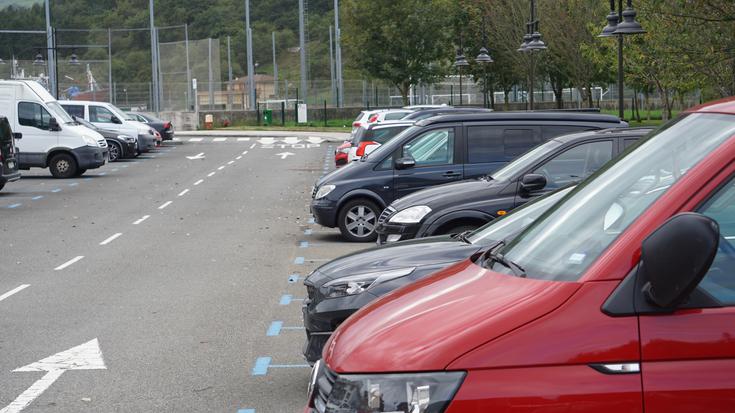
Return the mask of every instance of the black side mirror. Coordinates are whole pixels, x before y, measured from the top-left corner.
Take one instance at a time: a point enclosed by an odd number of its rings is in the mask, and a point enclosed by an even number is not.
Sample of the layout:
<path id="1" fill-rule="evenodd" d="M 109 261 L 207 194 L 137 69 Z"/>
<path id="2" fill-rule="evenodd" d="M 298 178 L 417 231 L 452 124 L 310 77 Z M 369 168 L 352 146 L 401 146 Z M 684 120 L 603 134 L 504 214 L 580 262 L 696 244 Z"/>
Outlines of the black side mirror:
<path id="1" fill-rule="evenodd" d="M 546 177 L 544 175 L 536 174 L 525 174 L 521 179 L 521 189 L 528 193 L 534 192 L 542 189 L 546 187 L 547 183 Z"/>
<path id="2" fill-rule="evenodd" d="M 681 213 L 669 219 L 645 239 L 642 244 L 640 274 L 644 282 L 642 291 L 648 302 L 663 309 L 674 309 L 686 300 L 708 271 L 718 250 L 720 236 L 719 225 L 713 219 L 697 213 Z"/>
<path id="3" fill-rule="evenodd" d="M 56 118 L 52 117 L 49 120 L 49 130 L 52 131 L 61 131 L 61 128 Z"/>
<path id="4" fill-rule="evenodd" d="M 13 132 L 13 137 L 15 140 L 19 140 L 22 139 L 22 133 L 16 133 L 18 132 L 14 133 Z"/>
<path id="5" fill-rule="evenodd" d="M 409 156 L 410 157 L 404 157 L 400 158 L 395 161 L 395 165 L 396 169 L 402 170 L 403 169 L 407 169 L 415 167 L 416 163 L 415 159 Z"/>
<path id="6" fill-rule="evenodd" d="M 122 122 L 117 116 L 113 115 L 111 118 L 112 123 L 118 124 L 122 124 Z"/>

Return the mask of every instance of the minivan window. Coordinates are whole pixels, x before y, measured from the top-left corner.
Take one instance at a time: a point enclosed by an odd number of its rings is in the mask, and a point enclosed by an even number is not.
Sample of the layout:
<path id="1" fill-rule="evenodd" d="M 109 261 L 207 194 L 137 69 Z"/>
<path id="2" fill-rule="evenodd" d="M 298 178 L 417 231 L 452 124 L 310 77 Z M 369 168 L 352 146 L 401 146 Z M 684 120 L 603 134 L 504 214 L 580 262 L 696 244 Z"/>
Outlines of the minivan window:
<path id="1" fill-rule="evenodd" d="M 44 130 L 50 130 L 50 120 L 51 116 L 47 110 L 44 107 L 37 103 L 27 102 L 20 102 L 18 105 L 18 123 L 23 126 L 33 127 Z"/>
<path id="2" fill-rule="evenodd" d="M 78 118 L 84 118 L 84 106 L 82 105 L 62 105 L 63 107 L 69 114 Z"/>
<path id="3" fill-rule="evenodd" d="M 503 138 L 504 144 L 504 149 L 506 158 L 511 159 L 515 158 L 541 142 L 536 133 L 536 130 L 532 129 L 519 129 L 515 128 L 513 129 L 509 128 L 505 129 Z"/>
<path id="4" fill-rule="evenodd" d="M 392 156 L 392 152 L 396 150 L 399 143 L 402 139 L 403 136 L 408 136 L 412 135 L 418 131 L 422 130 L 422 128 L 417 126 L 411 126 L 395 136 L 396 141 L 396 145 L 382 145 L 380 146 L 368 155 L 366 155 L 369 159 L 374 160 L 382 160 L 386 157 Z"/>
<path id="5" fill-rule="evenodd" d="M 581 144 L 567 150 L 549 160 L 534 170 L 533 173 L 545 176 L 547 183 L 546 189 L 554 189 L 571 183 L 586 178 L 600 168 L 612 158 L 613 141 L 599 141 Z"/>
<path id="6" fill-rule="evenodd" d="M 403 157 L 412 157 L 416 163 L 416 167 L 438 165 L 454 164 L 454 128 L 443 128 L 428 131 L 411 140 L 411 141 L 403 146 Z"/>
<path id="7" fill-rule="evenodd" d="M 100 123 L 114 123 L 112 120 L 113 116 L 115 116 L 111 111 L 104 107 L 99 106 L 95 106 L 89 105 L 89 113 L 90 121 Z"/>
<path id="8" fill-rule="evenodd" d="M 558 147 L 564 145 L 560 142 L 555 140 L 551 140 L 530 150 L 507 165 L 496 172 L 492 174 L 492 178 L 499 181 L 512 180 L 531 166 L 540 158 L 544 157 L 558 148 Z"/>
<path id="9" fill-rule="evenodd" d="M 721 236 L 718 251 L 709 270 L 698 287 L 716 298 L 722 306 L 735 306 L 735 179 L 731 178 L 729 182 L 717 191 L 717 193 L 700 208 L 699 212 L 717 221 Z"/>
<path id="10" fill-rule="evenodd" d="M 504 150 L 503 137 L 504 127 L 478 126 L 472 126 L 467 128 L 467 149 L 468 163 L 472 164 L 496 162 L 505 158 Z"/>
<path id="11" fill-rule="evenodd" d="M 506 246 L 502 252 L 506 260 L 511 261 L 523 268 L 529 278 L 564 281 L 577 280 L 611 243 L 660 197 L 664 194 L 693 167 L 735 133 L 735 124 L 731 115 L 698 113 L 684 116 L 644 139 L 637 148 L 602 169 L 575 189 L 566 200 L 558 204 Z M 498 263 L 494 263 L 492 268 L 498 272 L 511 273 L 509 269 Z"/>

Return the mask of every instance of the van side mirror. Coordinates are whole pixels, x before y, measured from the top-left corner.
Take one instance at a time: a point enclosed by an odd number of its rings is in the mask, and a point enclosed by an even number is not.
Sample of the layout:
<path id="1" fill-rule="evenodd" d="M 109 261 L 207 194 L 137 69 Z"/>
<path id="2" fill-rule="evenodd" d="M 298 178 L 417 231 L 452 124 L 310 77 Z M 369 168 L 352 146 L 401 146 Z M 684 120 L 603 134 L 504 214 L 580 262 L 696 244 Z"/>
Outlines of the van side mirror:
<path id="1" fill-rule="evenodd" d="M 645 239 L 642 244 L 640 273 L 643 283 L 642 291 L 647 301 L 660 308 L 672 310 L 685 301 L 707 273 L 717 252 L 720 238 L 719 225 L 713 219 L 697 213 L 680 213 L 669 219 Z"/>
<path id="2" fill-rule="evenodd" d="M 404 157 L 400 158 L 395 161 L 395 165 L 396 169 L 400 170 L 407 169 L 415 167 L 416 163 L 415 159 L 409 156 L 410 157 Z"/>
<path id="3" fill-rule="evenodd" d="M 536 174 L 525 174 L 521 179 L 521 189 L 528 193 L 531 193 L 542 189 L 546 187 L 547 183 L 546 177 L 544 175 Z"/>
<path id="4" fill-rule="evenodd" d="M 22 133 L 16 133 L 18 132 L 14 133 L 13 132 L 13 137 L 15 140 L 19 140 L 22 139 Z"/>
<path id="5" fill-rule="evenodd" d="M 117 116 L 113 115 L 112 115 L 111 119 L 112 123 L 118 124 L 122 124 L 122 122 Z"/>
<path id="6" fill-rule="evenodd" d="M 56 118 L 52 117 L 49 120 L 49 130 L 52 131 L 61 131 L 61 128 Z"/>

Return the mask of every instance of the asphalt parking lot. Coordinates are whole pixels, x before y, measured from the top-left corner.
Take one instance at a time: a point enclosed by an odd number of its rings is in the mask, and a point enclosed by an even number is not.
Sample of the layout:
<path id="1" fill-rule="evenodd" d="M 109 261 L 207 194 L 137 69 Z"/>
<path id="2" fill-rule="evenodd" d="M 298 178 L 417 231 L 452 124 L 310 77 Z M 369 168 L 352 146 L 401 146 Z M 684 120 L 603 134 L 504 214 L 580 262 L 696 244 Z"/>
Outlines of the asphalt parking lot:
<path id="1" fill-rule="evenodd" d="M 333 166 L 334 144 L 319 137 L 224 137 L 210 138 L 186 138 L 137 159 L 110 164 L 72 180 L 54 180 L 46 170 L 24 171 L 22 181 L 9 184 L 0 194 L 0 241 L 5 247 L 0 259 L 0 409 L 5 413 L 19 410 L 64 412 L 167 411 L 264 413 L 269 412 L 298 412 L 304 405 L 309 369 L 300 353 L 304 337 L 300 306 L 305 294 L 302 277 L 327 260 L 368 246 L 341 242 L 337 231 L 314 226 L 308 208 L 313 182 Z"/>

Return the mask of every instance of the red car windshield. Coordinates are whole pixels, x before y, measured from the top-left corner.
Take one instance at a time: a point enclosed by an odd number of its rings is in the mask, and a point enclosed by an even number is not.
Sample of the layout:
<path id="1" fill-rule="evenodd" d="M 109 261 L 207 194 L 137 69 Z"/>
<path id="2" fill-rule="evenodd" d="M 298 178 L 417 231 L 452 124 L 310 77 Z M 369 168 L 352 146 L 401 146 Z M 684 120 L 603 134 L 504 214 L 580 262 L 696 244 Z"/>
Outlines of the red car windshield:
<path id="1" fill-rule="evenodd" d="M 508 263 L 515 264 L 523 269 L 527 277 L 536 279 L 570 281 L 577 280 L 617 237 L 623 232 L 662 195 L 711 152 L 735 134 L 735 115 L 693 113 L 682 117 L 634 145 L 619 159 L 600 170 L 582 183 L 562 202 L 556 205 L 501 251 L 505 262 L 494 262 L 492 270 L 509 274 L 517 273 L 517 269 L 507 268 Z"/>

